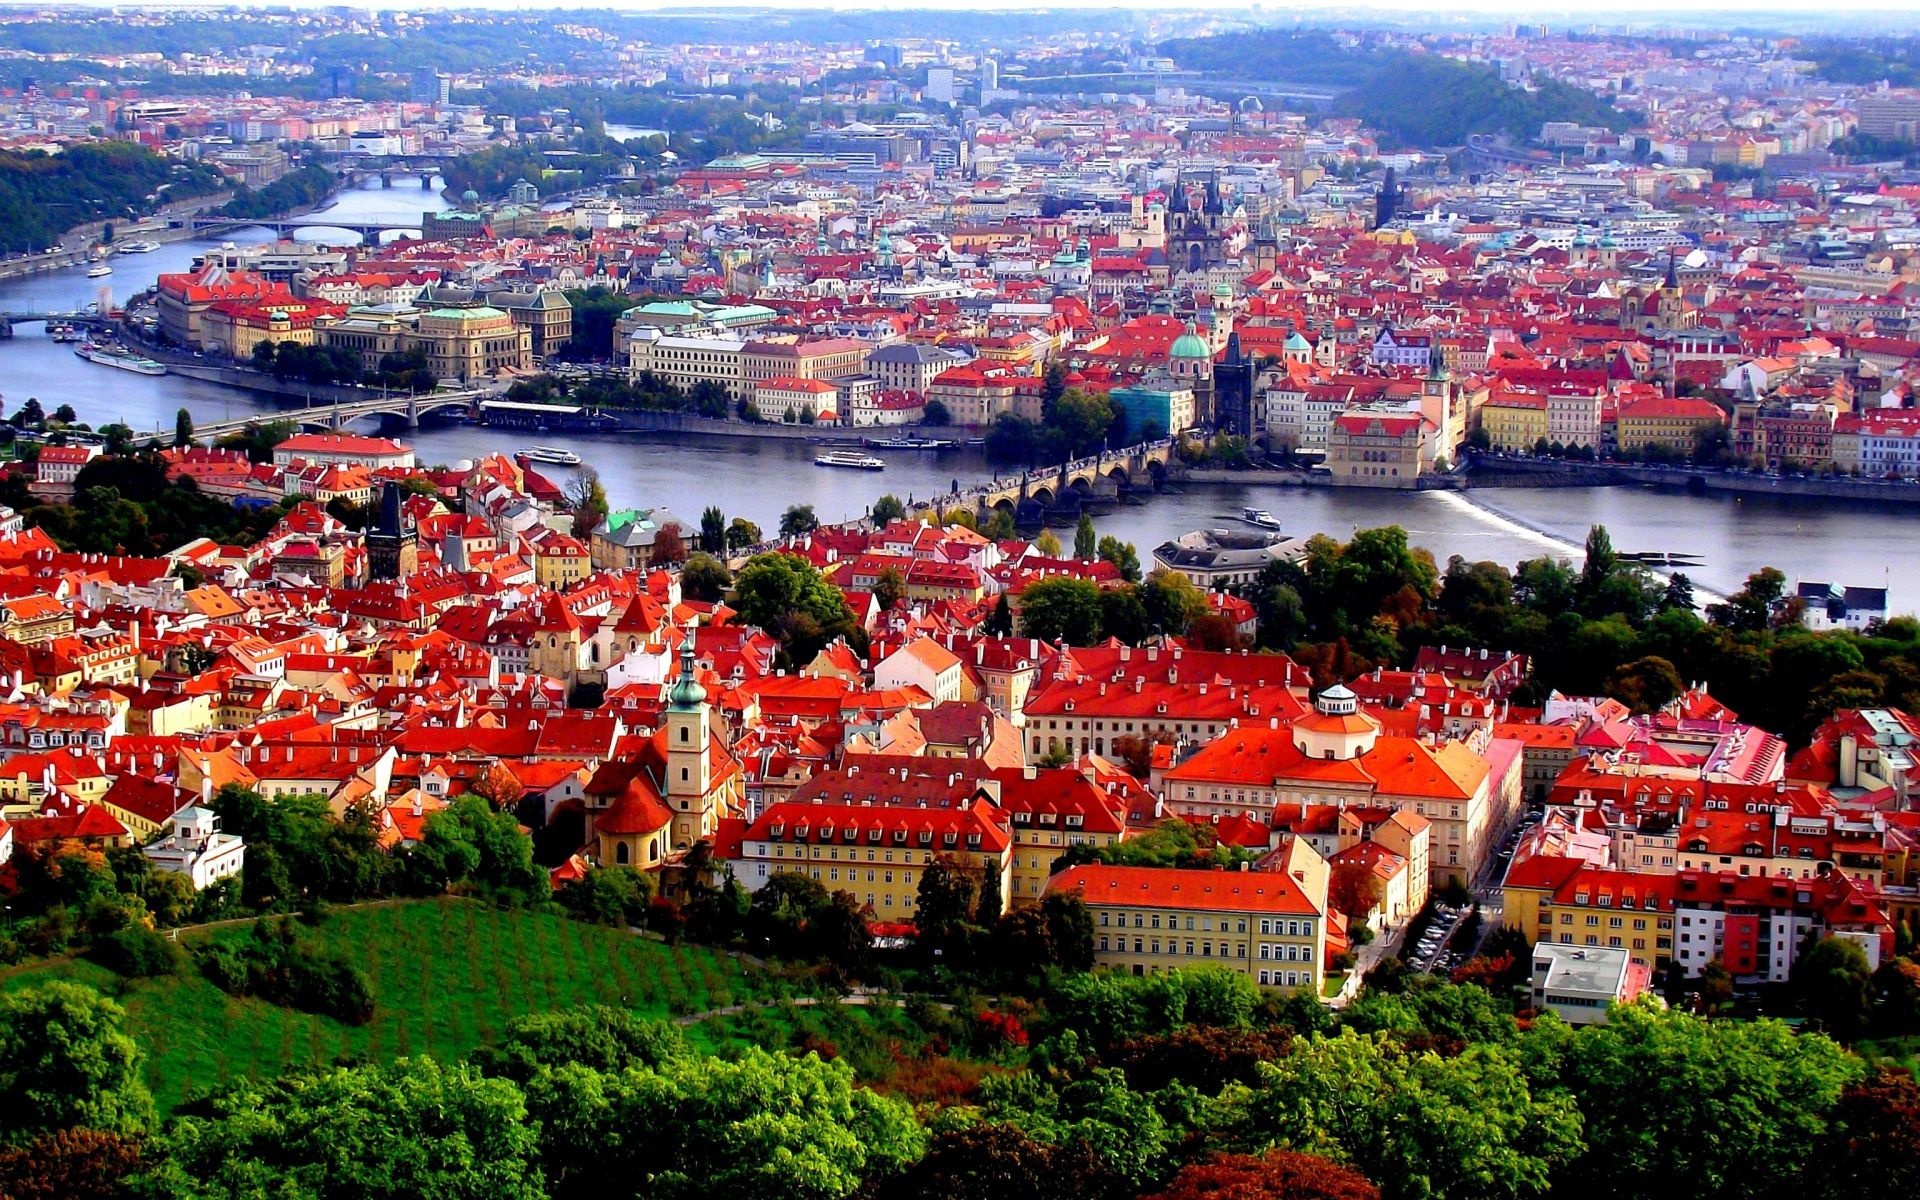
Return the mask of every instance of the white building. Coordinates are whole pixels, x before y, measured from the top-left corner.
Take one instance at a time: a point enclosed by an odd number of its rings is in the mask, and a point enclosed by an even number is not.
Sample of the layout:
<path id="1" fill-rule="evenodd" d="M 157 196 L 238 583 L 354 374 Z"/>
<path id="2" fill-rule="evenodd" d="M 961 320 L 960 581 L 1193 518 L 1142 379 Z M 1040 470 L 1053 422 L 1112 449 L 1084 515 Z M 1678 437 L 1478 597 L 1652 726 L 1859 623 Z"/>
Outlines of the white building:
<path id="1" fill-rule="evenodd" d="M 187 875 L 196 891 L 204 889 L 216 881 L 239 874 L 244 864 L 244 843 L 240 837 L 217 832 L 218 816 L 212 810 L 190 805 L 173 815 L 174 832 L 145 847 L 143 852 L 158 870 Z"/>
<path id="2" fill-rule="evenodd" d="M 874 667 L 875 689 L 917 687 L 929 695 L 936 704 L 961 699 L 962 666 L 955 654 L 924 636 L 899 648 Z"/>
<path id="3" fill-rule="evenodd" d="M 1606 1023 L 1609 1004 L 1630 1001 L 1645 991 L 1648 979 L 1647 969 L 1634 963 L 1630 952 L 1620 948 L 1562 945 L 1542 941 L 1534 948 L 1531 979 L 1532 1005 L 1537 1010 L 1551 1010 L 1572 1025 Z"/>
<path id="4" fill-rule="evenodd" d="M 1576 389 L 1554 388 L 1547 395 L 1547 441 L 1564 446 L 1597 446 L 1600 440 L 1602 421 L 1602 395 L 1597 391 L 1588 392 Z"/>

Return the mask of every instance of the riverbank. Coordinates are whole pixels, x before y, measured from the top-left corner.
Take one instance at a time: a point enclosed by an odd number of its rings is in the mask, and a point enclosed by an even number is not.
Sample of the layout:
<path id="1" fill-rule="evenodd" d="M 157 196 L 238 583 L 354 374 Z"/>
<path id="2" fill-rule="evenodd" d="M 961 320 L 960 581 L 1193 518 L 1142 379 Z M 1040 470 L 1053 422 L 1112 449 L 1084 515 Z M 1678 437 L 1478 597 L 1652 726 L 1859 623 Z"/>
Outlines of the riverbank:
<path id="1" fill-rule="evenodd" d="M 1790 477 L 1679 465 L 1596 463 L 1475 454 L 1467 477 L 1471 488 L 1538 488 L 1649 485 L 1682 489 L 1692 494 L 1838 500 L 1909 506 L 1920 505 L 1920 482 L 1833 476 Z"/>

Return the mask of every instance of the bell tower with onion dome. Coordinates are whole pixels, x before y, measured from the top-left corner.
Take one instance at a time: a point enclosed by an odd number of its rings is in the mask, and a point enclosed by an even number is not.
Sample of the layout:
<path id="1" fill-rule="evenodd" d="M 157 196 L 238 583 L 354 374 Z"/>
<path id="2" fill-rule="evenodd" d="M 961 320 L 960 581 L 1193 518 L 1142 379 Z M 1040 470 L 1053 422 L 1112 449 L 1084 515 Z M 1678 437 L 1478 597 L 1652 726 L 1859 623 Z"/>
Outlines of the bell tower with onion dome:
<path id="1" fill-rule="evenodd" d="M 707 691 L 696 679 L 694 638 L 690 630 L 681 645 L 679 674 L 668 691 L 664 720 L 667 739 L 665 797 L 673 815 L 673 847 L 684 847 L 712 833 L 716 818 L 710 746 L 709 705 Z"/>

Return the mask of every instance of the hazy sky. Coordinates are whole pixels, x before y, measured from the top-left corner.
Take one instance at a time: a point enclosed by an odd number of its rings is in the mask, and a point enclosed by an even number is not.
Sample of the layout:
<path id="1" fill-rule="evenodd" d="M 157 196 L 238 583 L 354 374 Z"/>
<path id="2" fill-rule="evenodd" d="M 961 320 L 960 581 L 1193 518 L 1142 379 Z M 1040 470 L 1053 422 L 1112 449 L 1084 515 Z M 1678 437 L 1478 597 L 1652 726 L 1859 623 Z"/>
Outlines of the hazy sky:
<path id="1" fill-rule="evenodd" d="M 833 11 L 893 11 L 936 8 L 949 10 L 1152 9 L 1173 12 L 1189 9 L 1279 17 L 1295 12 L 1320 16 L 1347 13 L 1359 20 L 1373 14 L 1404 17 L 1409 14 L 1494 14 L 1549 18 L 1571 25 L 1607 24 L 1619 16 L 1664 16 L 1681 22 L 1690 17 L 1723 17 L 1730 25 L 1749 15 L 1793 15 L 1811 19 L 1837 11 L 1875 16 L 1883 22 L 1920 26 L 1920 0 L 1682 0 L 1606 0 L 1602 3 L 1571 3 L 1566 0 L 1398 0 L 1390 4 L 1355 4 L 1340 0 L 1291 0 L 1282 4 L 1235 4 L 1224 11 L 1216 0 L 972 0 L 696 0 L 545 0 L 345 0 L 345 7 L 383 9 L 450 8 L 486 8 L 557 12 L 597 9 L 697 11 L 718 8 L 790 8 Z M 90 6 L 183 8 L 195 6 L 195 0 L 169 0 L 151 5 L 121 0 L 78 0 Z M 314 7 L 340 5 L 343 0 L 270 0 L 274 6 Z M 266 7 L 265 0 L 207 0 L 211 7 Z M 5 7 L 56 7 L 46 4 L 0 0 Z"/>

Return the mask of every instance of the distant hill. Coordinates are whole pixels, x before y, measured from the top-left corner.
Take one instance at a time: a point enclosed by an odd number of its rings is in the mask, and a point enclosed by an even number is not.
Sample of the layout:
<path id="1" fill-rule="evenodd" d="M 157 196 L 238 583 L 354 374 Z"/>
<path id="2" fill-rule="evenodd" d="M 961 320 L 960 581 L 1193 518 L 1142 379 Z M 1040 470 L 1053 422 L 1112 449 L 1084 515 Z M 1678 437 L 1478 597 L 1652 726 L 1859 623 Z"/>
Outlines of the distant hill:
<path id="1" fill-rule="evenodd" d="M 1376 66 L 1356 89 L 1341 98 L 1341 107 L 1382 132 L 1391 142 L 1423 147 L 1460 145 L 1472 134 L 1506 134 L 1518 141 L 1536 140 L 1543 123 L 1561 121 L 1604 127 L 1620 133 L 1628 127 L 1628 118 L 1593 92 L 1544 78 L 1531 90 L 1506 83 L 1492 67 L 1433 56 L 1400 54 Z"/>
<path id="2" fill-rule="evenodd" d="M 1237 33 L 1164 42 L 1157 49 L 1183 68 L 1228 80 L 1258 79 L 1329 86 L 1341 90 L 1333 110 L 1361 118 L 1380 131 L 1391 145 L 1458 146 L 1471 134 L 1502 133 L 1521 141 L 1536 139 L 1543 122 L 1569 121 L 1623 131 L 1629 120 L 1599 96 L 1571 85 L 1543 79 L 1532 90 L 1507 83 L 1492 66 L 1361 44 L 1349 47 L 1324 30 Z"/>
<path id="3" fill-rule="evenodd" d="M 1283 31 L 1269 30 L 1170 40 L 1159 44 L 1155 51 L 1174 60 L 1182 68 L 1230 79 L 1279 81 L 1349 87 L 1362 83 L 1376 57 L 1365 51 L 1355 51 L 1342 46 L 1330 32 L 1319 30 Z"/>
<path id="4" fill-rule="evenodd" d="M 147 198 L 164 190 L 163 199 L 184 199 L 214 191 L 223 185 L 219 175 L 208 167 L 159 156 L 141 146 L 119 142 L 76 144 L 59 153 L 0 151 L 0 250 L 12 252 L 46 248 L 56 243 L 65 230 L 94 221 L 112 221 L 149 213 L 155 205 Z"/>

